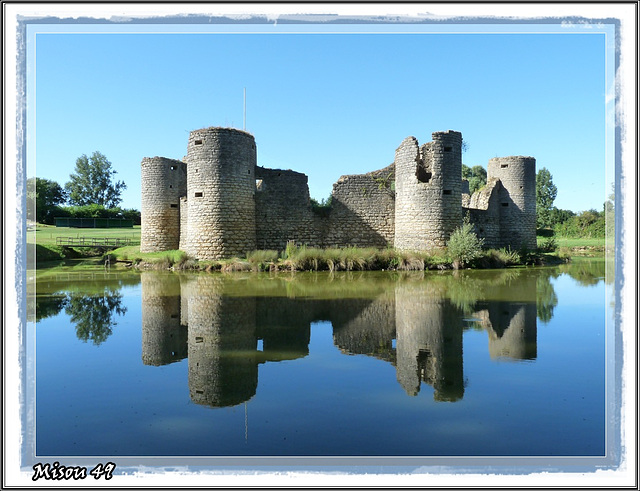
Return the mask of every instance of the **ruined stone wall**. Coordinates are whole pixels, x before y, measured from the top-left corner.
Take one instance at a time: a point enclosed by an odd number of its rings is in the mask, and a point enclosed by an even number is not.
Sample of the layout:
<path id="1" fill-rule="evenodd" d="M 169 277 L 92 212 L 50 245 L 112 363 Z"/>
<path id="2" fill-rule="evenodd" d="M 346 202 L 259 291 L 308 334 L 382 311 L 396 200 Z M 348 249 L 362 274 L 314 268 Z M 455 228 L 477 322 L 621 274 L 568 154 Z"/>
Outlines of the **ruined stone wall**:
<path id="1" fill-rule="evenodd" d="M 343 176 L 334 184 L 331 208 L 325 212 L 312 211 L 306 175 L 289 170 L 268 169 L 256 166 L 256 145 L 252 135 L 236 129 L 211 127 L 193 131 L 190 135 L 185 162 L 159 157 L 145 158 L 142 163 L 142 223 L 141 252 L 181 249 L 199 259 L 219 259 L 244 256 L 255 249 L 284 250 L 289 240 L 315 247 L 393 247 L 406 250 L 426 250 L 445 247 L 452 232 L 461 225 L 463 214 L 468 213 L 478 235 L 484 238 L 486 247 L 536 248 L 535 158 L 521 156 L 490 159 L 488 170 L 488 185 L 471 197 L 468 193 L 468 182 L 461 177 L 462 134 L 452 130 L 432 133 L 432 141 L 420 146 L 414 137 L 406 138 L 396 151 L 394 164 L 369 174 Z"/>
<path id="2" fill-rule="evenodd" d="M 510 156 L 509 157 L 493 158 L 488 162 L 488 178 L 494 177 L 499 178 L 504 189 L 500 194 L 499 212 L 500 216 L 501 242 L 500 246 L 518 249 L 524 246 L 530 249 L 536 249 L 536 192 L 535 185 L 536 173 L 535 166 L 536 162 L 534 157 Z"/>
<path id="3" fill-rule="evenodd" d="M 185 196 L 187 187 L 186 172 L 186 166 L 182 161 L 160 157 L 144 158 L 141 163 L 141 235 L 140 252 L 153 252 L 178 249 L 180 240 L 180 196 Z"/>
<path id="4" fill-rule="evenodd" d="M 288 241 L 292 240 L 310 245 L 317 245 L 319 241 L 318 233 L 314 224 L 314 217 L 311 209 L 307 175 L 289 170 L 269 169 L 261 167 L 256 167 L 255 177 L 256 181 L 255 203 L 256 243 L 257 249 L 264 250 L 284 250 Z"/>
<path id="5" fill-rule="evenodd" d="M 462 207 L 464 208 L 468 208 L 469 206 L 471 196 L 470 191 L 469 181 L 467 179 L 463 179 L 461 185 Z"/>
<path id="6" fill-rule="evenodd" d="M 395 229 L 394 221 L 395 211 L 395 194 L 393 188 L 393 184 L 395 180 L 395 167 L 391 165 L 383 169 L 363 175 L 351 175 L 343 176 L 333 185 L 331 209 L 328 220 L 324 227 L 322 245 L 326 247 L 338 247 L 350 245 L 361 247 L 385 247 L 393 244 Z"/>
<path id="7" fill-rule="evenodd" d="M 462 199 L 461 192 L 462 182 L 461 171 L 462 167 L 461 154 L 462 134 L 451 130 L 446 132 L 437 132 L 432 134 L 433 141 L 419 147 L 418 142 L 413 136 L 405 139 L 397 150 L 395 159 L 396 171 L 395 244 L 396 248 L 407 250 L 421 250 L 433 248 L 445 247 L 450 235 L 462 222 Z"/>
<path id="8" fill-rule="evenodd" d="M 188 211 L 187 236 L 183 250 L 199 259 L 218 259 L 243 256 L 256 249 L 255 200 L 255 186 L 256 149 L 253 136 L 240 130 L 212 127 L 192 131 L 189 138 L 187 157 L 187 197 Z"/>
<path id="9" fill-rule="evenodd" d="M 469 199 L 468 204 L 468 208 L 463 208 L 463 213 L 469 213 L 469 217 L 476 233 L 479 238 L 484 238 L 484 246 L 488 248 L 500 248 L 502 243 L 500 225 L 500 194 L 502 191 L 502 186 L 500 182 L 497 178 L 488 178 L 487 183 L 484 187 L 474 193 Z"/>
<path id="10" fill-rule="evenodd" d="M 187 199 L 185 191 L 185 196 L 181 197 L 179 202 L 180 210 L 180 231 L 179 250 L 186 250 L 187 245 L 188 231 L 188 206 Z"/>

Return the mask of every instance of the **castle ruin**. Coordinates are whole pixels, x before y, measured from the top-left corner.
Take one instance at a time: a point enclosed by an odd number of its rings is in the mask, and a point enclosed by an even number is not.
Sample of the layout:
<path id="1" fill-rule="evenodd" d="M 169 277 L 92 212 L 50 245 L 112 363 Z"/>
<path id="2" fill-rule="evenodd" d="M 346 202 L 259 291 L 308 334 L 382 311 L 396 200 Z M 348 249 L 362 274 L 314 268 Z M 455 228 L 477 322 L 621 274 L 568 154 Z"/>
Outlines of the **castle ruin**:
<path id="1" fill-rule="evenodd" d="M 486 186 L 470 195 L 467 181 L 462 179 L 462 134 L 452 130 L 433 133 L 431 142 L 420 145 L 415 137 L 407 137 L 396 150 L 394 162 L 385 168 L 365 174 L 342 176 L 333 186 L 331 208 L 325 213 L 318 213 L 312 208 L 306 175 L 292 170 L 270 169 L 258 166 L 255 138 L 247 132 L 231 128 L 209 127 L 190 132 L 186 157 L 182 161 L 162 157 L 144 158 L 142 162 L 142 216 L 141 253 L 180 249 L 198 259 L 218 259 L 241 257 L 256 249 L 284 250 L 288 240 L 314 247 L 393 247 L 404 250 L 426 250 L 445 247 L 451 234 L 468 216 L 478 236 L 484 238 L 486 247 L 536 248 L 535 158 L 515 156 L 490 159 L 488 165 Z"/>

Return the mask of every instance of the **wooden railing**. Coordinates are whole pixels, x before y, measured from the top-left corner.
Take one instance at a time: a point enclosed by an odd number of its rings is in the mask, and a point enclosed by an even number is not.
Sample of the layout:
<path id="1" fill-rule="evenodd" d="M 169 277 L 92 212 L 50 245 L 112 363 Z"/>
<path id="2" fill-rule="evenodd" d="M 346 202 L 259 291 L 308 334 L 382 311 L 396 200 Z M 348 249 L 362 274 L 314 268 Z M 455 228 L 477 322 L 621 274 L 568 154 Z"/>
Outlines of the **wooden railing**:
<path id="1" fill-rule="evenodd" d="M 56 237 L 56 245 L 67 247 L 119 247 L 131 245 L 131 238 L 113 238 L 112 237 L 106 238 L 84 237 Z"/>

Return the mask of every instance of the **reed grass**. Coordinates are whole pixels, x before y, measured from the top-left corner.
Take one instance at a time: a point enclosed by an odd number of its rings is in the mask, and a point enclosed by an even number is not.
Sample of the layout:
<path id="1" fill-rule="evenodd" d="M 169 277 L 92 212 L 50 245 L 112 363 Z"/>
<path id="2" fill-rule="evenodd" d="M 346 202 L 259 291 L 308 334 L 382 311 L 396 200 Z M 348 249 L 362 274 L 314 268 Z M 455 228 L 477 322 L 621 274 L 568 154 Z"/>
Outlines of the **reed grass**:
<path id="1" fill-rule="evenodd" d="M 137 246 L 123 247 L 110 252 L 113 261 L 132 263 L 140 268 L 200 271 L 242 272 L 313 271 L 327 271 L 331 272 L 348 271 L 395 271 L 404 272 L 453 269 L 453 260 L 445 249 L 436 249 L 428 251 L 403 251 L 390 248 L 379 249 L 371 247 L 316 248 L 290 242 L 283 251 L 269 250 L 258 250 L 248 253 L 245 258 L 235 258 L 212 261 L 198 260 L 179 250 L 153 253 L 140 253 Z M 473 268 L 496 269 L 527 264 L 531 261 L 532 252 L 524 259 L 521 252 L 503 248 L 483 250 L 480 256 L 468 265 Z M 566 250 L 561 250 L 562 255 L 566 255 Z"/>

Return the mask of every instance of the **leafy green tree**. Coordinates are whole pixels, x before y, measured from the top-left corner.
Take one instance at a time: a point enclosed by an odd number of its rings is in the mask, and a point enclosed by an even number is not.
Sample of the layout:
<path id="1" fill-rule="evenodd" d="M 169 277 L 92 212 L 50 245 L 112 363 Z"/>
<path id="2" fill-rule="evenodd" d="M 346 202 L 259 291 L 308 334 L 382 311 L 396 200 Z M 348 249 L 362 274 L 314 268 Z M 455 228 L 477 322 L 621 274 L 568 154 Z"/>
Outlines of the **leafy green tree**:
<path id="1" fill-rule="evenodd" d="M 122 181 L 113 182 L 113 176 L 117 173 L 112 168 L 112 163 L 102 154 L 96 151 L 89 158 L 84 154 L 76 160 L 75 172 L 70 177 L 70 181 L 64 186 L 69 194 L 69 204 L 80 206 L 95 204 L 110 208 L 118 206 L 121 201 L 120 197 L 122 190 L 126 189 L 126 184 Z"/>
<path id="2" fill-rule="evenodd" d="M 317 214 L 323 216 L 327 216 L 331 212 L 332 204 L 332 200 L 333 196 L 331 194 L 327 199 L 323 199 L 319 202 L 313 198 L 310 198 L 310 202 L 312 211 Z"/>
<path id="3" fill-rule="evenodd" d="M 58 207 L 56 211 L 56 216 L 76 218 L 120 218 L 133 220 L 134 225 L 139 225 L 141 221 L 141 212 L 135 209 L 124 209 L 117 207 L 107 209 L 104 206 L 96 204 L 90 204 L 92 205 L 78 206 L 72 206 Z"/>
<path id="4" fill-rule="evenodd" d="M 122 209 L 116 208 L 114 209 L 119 211 L 114 218 L 119 218 L 119 217 L 133 220 L 134 225 L 141 225 L 141 211 L 132 208 L 130 209 Z"/>
<path id="5" fill-rule="evenodd" d="M 553 207 L 553 203 L 557 195 L 557 188 L 553 183 L 551 174 L 547 168 L 541 168 L 536 175 L 536 202 L 537 224 L 537 228 L 544 228 L 552 226 L 551 216 Z"/>
<path id="6" fill-rule="evenodd" d="M 27 179 L 27 218 L 41 223 L 53 223 L 53 219 L 58 205 L 64 203 L 67 199 L 67 194 L 63 188 L 57 182 L 46 179 L 36 177 Z"/>
<path id="7" fill-rule="evenodd" d="M 551 210 L 549 219 L 552 227 L 554 227 L 559 224 L 561 224 L 577 215 L 573 211 L 560 209 L 554 206 Z"/>
<path id="8" fill-rule="evenodd" d="M 589 238 L 605 238 L 605 212 L 599 212 L 594 209 L 583 211 L 564 222 L 555 225 L 554 229 L 555 235 L 566 237 Z"/>
<path id="9" fill-rule="evenodd" d="M 487 181 L 487 172 L 482 166 L 478 165 L 471 167 L 471 168 L 463 164 L 462 167 L 462 178 L 468 180 L 469 184 L 470 194 L 472 194 L 486 185 Z"/>

